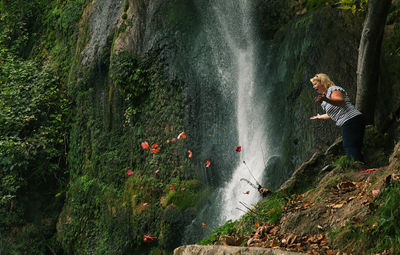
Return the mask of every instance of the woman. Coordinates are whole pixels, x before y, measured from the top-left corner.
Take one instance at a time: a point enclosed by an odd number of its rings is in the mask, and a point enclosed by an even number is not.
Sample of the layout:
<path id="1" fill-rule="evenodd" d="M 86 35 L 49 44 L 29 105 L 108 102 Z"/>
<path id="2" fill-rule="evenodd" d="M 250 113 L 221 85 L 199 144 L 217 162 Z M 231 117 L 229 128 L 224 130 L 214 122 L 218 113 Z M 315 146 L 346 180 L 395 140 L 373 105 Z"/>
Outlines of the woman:
<path id="1" fill-rule="evenodd" d="M 351 103 L 344 89 L 334 84 L 326 74 L 319 73 L 309 80 L 313 83 L 313 88 L 320 94 L 313 100 L 317 102 L 322 102 L 321 105 L 326 113 L 321 115 L 319 114 L 310 118 L 311 120 L 318 119 L 331 119 L 335 121 L 337 126 L 341 127 L 343 142 L 343 146 L 348 158 L 363 162 L 363 158 L 361 153 L 365 127 L 363 116 Z"/>

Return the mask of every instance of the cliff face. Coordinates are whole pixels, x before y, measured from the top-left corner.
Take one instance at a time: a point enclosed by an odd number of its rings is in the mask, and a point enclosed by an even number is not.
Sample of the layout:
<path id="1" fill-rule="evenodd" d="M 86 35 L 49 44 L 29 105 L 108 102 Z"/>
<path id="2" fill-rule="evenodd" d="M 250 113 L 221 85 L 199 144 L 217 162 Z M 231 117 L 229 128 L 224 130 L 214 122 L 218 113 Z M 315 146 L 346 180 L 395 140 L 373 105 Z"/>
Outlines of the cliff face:
<path id="1" fill-rule="evenodd" d="M 286 180 L 296 165 L 298 165 L 311 150 L 317 146 L 326 146 L 332 143 L 339 133 L 339 129 L 330 121 L 310 121 L 309 117 L 322 112 L 319 104 L 313 102 L 313 97 L 316 96 L 309 79 L 317 73 L 327 73 L 336 84 L 345 88 L 354 103 L 356 84 L 356 67 L 358 40 L 360 33 L 360 23 L 355 22 L 347 13 L 341 13 L 329 6 L 324 8 L 298 16 L 292 20 L 280 31 L 274 37 L 271 47 L 272 57 L 265 70 L 271 70 L 266 82 L 273 92 L 269 104 L 276 121 L 272 124 L 275 145 L 279 146 L 281 159 L 271 162 L 271 169 L 267 172 L 276 183 L 271 182 L 272 187 L 276 187 Z M 346 44 L 341 43 L 346 40 Z"/>

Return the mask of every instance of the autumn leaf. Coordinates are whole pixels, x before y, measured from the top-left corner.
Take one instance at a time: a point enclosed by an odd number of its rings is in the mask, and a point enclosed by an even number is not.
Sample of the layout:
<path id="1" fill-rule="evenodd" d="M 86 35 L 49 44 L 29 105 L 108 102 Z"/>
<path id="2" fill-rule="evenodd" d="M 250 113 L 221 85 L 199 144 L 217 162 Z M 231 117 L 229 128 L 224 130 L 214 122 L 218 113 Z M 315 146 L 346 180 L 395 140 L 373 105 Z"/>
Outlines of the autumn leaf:
<path id="1" fill-rule="evenodd" d="M 377 168 L 370 168 L 372 169 L 361 170 L 363 171 L 359 170 L 357 171 L 360 173 L 367 173 L 372 172 L 377 170 Z"/>
<path id="2" fill-rule="evenodd" d="M 372 190 L 372 195 L 375 197 L 379 194 L 380 190 L 379 189 L 377 190 Z"/>
<path id="3" fill-rule="evenodd" d="M 153 235 L 149 234 L 151 235 L 144 235 L 143 239 L 145 243 L 146 242 L 152 242 L 156 240 L 157 240 L 157 236 Z"/>
<path id="4" fill-rule="evenodd" d="M 190 150 L 188 150 L 189 155 L 187 156 L 190 158 L 192 158 L 192 151 Z"/>
<path id="5" fill-rule="evenodd" d="M 206 228 L 207 224 L 206 226 L 206 223 L 203 222 L 202 224 L 202 228 Z"/>
<path id="6" fill-rule="evenodd" d="M 150 205 L 147 203 L 143 203 L 143 207 L 144 206 Z"/>
<path id="7" fill-rule="evenodd" d="M 145 150 L 149 149 L 149 145 L 147 141 L 145 141 L 141 143 L 141 145 L 143 149 L 144 150 Z"/>
<path id="8" fill-rule="evenodd" d="M 242 150 L 241 146 L 239 146 L 236 148 L 236 152 L 241 152 L 241 148 Z"/>
<path id="9" fill-rule="evenodd" d="M 160 148 L 158 145 L 159 144 L 153 144 L 151 147 L 150 151 L 155 154 L 159 152 Z"/>
<path id="10" fill-rule="evenodd" d="M 171 142 L 172 140 L 172 142 L 176 141 L 176 138 L 172 138 Z"/>
<path id="11" fill-rule="evenodd" d="M 169 143 L 171 141 L 168 139 L 167 138 L 166 143 Z"/>
<path id="12" fill-rule="evenodd" d="M 169 188 L 171 190 L 175 190 L 175 187 L 172 185 L 170 185 Z"/>
<path id="13" fill-rule="evenodd" d="M 247 195 L 250 194 L 250 191 L 245 191 L 247 192 L 242 193 Z"/>
<path id="14" fill-rule="evenodd" d="M 156 174 L 161 170 L 158 169 L 153 173 Z"/>
<path id="15" fill-rule="evenodd" d="M 127 172 L 128 177 L 129 176 L 132 176 L 133 174 L 133 172 L 130 168 Z"/>
<path id="16" fill-rule="evenodd" d="M 208 159 L 205 163 L 205 166 L 208 168 L 210 165 L 211 163 Z"/>
<path id="17" fill-rule="evenodd" d="M 177 139 L 182 139 L 180 138 L 185 139 L 187 138 L 185 133 L 183 132 L 185 131 L 181 132 L 178 136 Z"/>

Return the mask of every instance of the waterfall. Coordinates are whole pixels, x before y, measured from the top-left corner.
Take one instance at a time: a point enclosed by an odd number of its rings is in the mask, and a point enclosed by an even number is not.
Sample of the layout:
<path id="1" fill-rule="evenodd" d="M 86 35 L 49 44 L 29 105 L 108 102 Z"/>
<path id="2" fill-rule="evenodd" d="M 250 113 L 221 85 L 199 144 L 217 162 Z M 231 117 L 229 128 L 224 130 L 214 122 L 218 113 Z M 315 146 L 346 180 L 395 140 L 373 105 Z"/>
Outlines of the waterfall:
<path id="1" fill-rule="evenodd" d="M 264 86 L 256 73 L 257 63 L 259 63 L 258 48 L 253 21 L 254 1 L 250 0 L 215 0 L 199 7 L 203 16 L 200 34 L 191 43 L 192 50 L 189 65 L 185 66 L 185 73 L 193 73 L 192 81 L 200 81 L 199 85 L 192 88 L 193 98 L 197 99 L 196 108 L 196 117 L 191 120 L 198 136 L 207 137 L 207 134 L 218 131 L 222 126 L 231 132 L 222 136 L 213 136 L 212 141 L 208 139 L 199 139 L 199 150 L 203 158 L 214 156 L 212 161 L 213 166 L 212 170 L 204 169 L 204 175 L 209 179 L 216 171 L 220 179 L 219 186 L 206 205 L 197 213 L 197 217 L 186 229 L 184 244 L 196 242 L 214 228 L 224 224 L 228 219 L 237 220 L 247 210 L 243 205 L 251 207 L 259 201 L 261 197 L 257 190 L 240 179 L 244 178 L 255 184 L 262 182 L 266 161 L 269 157 L 268 138 L 266 124 L 266 102 L 261 100 Z M 241 146 L 241 152 L 235 152 L 236 146 Z M 202 223 L 206 223 L 207 227 L 201 229 Z M 210 90 L 214 92 L 213 97 L 208 94 Z M 217 99 L 221 101 L 220 106 L 216 103 Z M 188 70 L 186 66 L 191 66 L 193 70 Z"/>
<path id="2" fill-rule="evenodd" d="M 214 7 L 228 47 L 232 53 L 232 65 L 236 66 L 236 79 L 231 86 L 236 92 L 236 120 L 238 139 L 238 144 L 242 149 L 237 155 L 240 159 L 233 172 L 232 177 L 229 181 L 225 182 L 222 188 L 218 191 L 219 209 L 219 215 L 217 218 L 217 225 L 221 225 L 229 219 L 236 220 L 242 215 L 246 209 L 241 204 L 246 204 L 250 207 L 260 200 L 260 194 L 246 182 L 240 180 L 244 178 L 254 183 L 262 182 L 263 173 L 265 166 L 265 155 L 267 148 L 265 143 L 266 139 L 264 120 L 266 115 L 263 111 L 264 107 L 258 107 L 259 102 L 255 101 L 255 81 L 256 47 L 253 33 L 252 14 L 252 5 L 251 0 L 234 1 L 236 5 L 230 5 L 233 10 L 229 10 L 226 5 L 222 5 L 219 1 Z M 232 18 L 237 19 L 236 24 L 231 24 Z M 236 26 L 237 30 L 229 26 Z M 231 15 L 235 12 L 240 15 Z M 233 75 L 229 73 L 222 76 Z"/>

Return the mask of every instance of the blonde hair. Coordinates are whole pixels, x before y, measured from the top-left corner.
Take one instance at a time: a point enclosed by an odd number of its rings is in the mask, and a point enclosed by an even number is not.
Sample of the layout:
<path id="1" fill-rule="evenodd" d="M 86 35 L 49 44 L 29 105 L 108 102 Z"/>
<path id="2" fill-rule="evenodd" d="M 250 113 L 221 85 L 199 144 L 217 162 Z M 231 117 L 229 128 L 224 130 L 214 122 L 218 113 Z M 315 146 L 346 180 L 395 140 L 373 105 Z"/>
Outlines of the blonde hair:
<path id="1" fill-rule="evenodd" d="M 310 80 L 313 84 L 318 81 L 322 83 L 320 84 L 326 89 L 327 89 L 332 86 L 335 86 L 334 82 L 331 81 L 329 77 L 325 74 L 324 73 L 320 73 L 318 74 L 317 74 L 312 78 Z"/>

